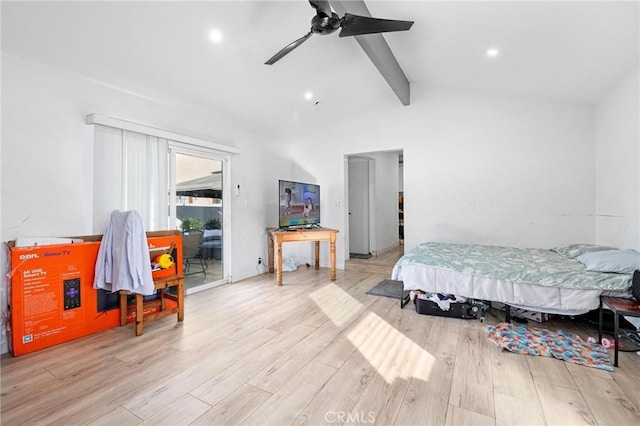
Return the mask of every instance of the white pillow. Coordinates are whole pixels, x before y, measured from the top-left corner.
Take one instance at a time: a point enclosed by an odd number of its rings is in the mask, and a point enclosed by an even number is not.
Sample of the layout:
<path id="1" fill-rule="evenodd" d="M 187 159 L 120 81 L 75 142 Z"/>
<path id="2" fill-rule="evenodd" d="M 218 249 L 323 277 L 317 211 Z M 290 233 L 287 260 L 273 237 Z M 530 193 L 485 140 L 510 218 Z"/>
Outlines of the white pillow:
<path id="1" fill-rule="evenodd" d="M 640 252 L 632 249 L 627 249 L 623 250 L 610 250 L 587 253 L 578 256 L 577 260 L 584 264 L 587 271 L 610 272 L 628 274 L 632 273 L 636 270 L 640 270 Z"/>

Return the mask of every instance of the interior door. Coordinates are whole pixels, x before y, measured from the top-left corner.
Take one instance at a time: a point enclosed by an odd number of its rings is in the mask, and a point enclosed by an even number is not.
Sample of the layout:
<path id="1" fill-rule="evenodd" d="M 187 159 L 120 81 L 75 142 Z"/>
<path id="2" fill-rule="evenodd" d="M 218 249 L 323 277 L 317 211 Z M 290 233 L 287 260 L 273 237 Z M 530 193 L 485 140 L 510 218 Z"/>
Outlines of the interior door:
<path id="1" fill-rule="evenodd" d="M 370 255 L 370 229 L 369 204 L 370 200 L 369 191 L 369 159 L 357 157 L 351 157 L 348 162 L 348 172 L 349 228 L 349 251 L 351 256 L 366 255 Z"/>

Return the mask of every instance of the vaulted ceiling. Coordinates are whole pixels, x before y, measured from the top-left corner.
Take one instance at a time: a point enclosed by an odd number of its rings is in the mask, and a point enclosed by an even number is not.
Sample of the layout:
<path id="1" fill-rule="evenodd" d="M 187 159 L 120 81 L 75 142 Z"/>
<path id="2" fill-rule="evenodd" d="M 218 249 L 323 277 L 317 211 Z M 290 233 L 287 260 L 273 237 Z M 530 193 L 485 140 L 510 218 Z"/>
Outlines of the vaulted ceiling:
<path id="1" fill-rule="evenodd" d="M 346 119 L 374 105 L 388 105 L 397 108 L 412 108 L 403 106 L 353 37 L 315 36 L 271 67 L 263 63 L 286 44 L 308 33 L 314 12 L 306 0 L 287 1 L 121 2 L 90 1 L 70 2 L 2 2 L 2 51 L 63 69 L 160 102 L 177 102 L 233 117 L 254 131 L 277 137 L 294 137 L 298 132 L 325 127 L 334 121 Z M 411 104 L 423 103 L 432 88 L 468 90 L 571 102 L 593 102 L 638 64 L 640 15 L 638 2 L 592 1 L 468 1 L 369 1 L 365 2 L 373 17 L 416 21 L 410 31 L 383 35 L 412 85 Z M 218 45 L 212 42 L 209 34 L 216 28 L 223 36 Z M 499 49 L 496 57 L 486 56 L 489 48 Z M 306 92 L 314 93 L 309 101 L 303 98 Z"/>

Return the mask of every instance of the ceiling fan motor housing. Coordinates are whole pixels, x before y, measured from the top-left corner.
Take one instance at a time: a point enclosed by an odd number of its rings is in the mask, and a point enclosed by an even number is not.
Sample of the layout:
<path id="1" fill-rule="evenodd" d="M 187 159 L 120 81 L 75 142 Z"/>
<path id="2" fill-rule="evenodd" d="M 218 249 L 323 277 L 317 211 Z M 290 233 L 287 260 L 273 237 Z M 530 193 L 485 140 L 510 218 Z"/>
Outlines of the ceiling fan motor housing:
<path id="1" fill-rule="evenodd" d="M 311 21 L 311 31 L 316 34 L 325 35 L 330 34 L 336 31 L 340 26 L 341 20 L 337 14 L 333 12 L 330 17 L 325 14 L 321 12 L 314 16 Z"/>

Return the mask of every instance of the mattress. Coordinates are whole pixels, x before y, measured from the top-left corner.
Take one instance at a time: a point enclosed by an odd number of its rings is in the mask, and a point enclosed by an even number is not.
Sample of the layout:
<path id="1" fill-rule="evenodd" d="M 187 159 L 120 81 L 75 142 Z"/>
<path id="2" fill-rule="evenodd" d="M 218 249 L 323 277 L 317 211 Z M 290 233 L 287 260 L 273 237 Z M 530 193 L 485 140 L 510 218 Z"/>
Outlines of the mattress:
<path id="1" fill-rule="evenodd" d="M 392 279 L 403 281 L 405 290 L 419 290 L 429 293 L 453 294 L 470 298 L 500 302 L 524 309 L 556 314 L 577 315 L 598 308 L 600 295 L 604 294 L 630 298 L 631 275 L 605 273 L 586 271 L 584 266 L 576 260 L 550 250 L 430 242 L 422 244 L 402 257 L 396 264 L 392 272 Z"/>

